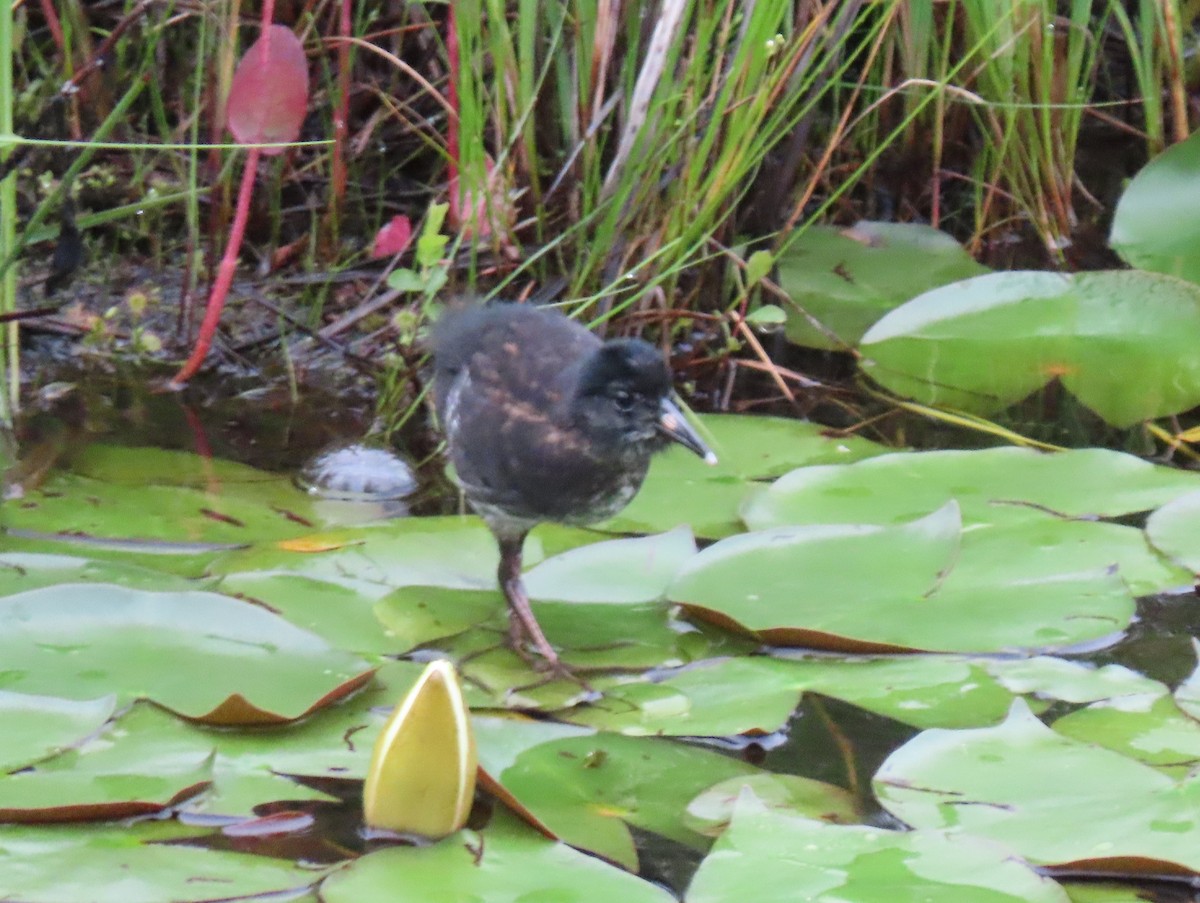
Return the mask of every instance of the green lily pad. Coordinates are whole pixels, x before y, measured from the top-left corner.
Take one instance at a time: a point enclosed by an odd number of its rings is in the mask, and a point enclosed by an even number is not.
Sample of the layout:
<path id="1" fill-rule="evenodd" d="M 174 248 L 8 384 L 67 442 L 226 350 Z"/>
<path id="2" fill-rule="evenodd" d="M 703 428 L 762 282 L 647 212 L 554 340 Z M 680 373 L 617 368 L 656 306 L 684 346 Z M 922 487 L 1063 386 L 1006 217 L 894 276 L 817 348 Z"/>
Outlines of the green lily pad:
<path id="1" fill-rule="evenodd" d="M 212 777 L 212 752 L 208 749 L 191 749 L 181 755 L 173 749 L 163 754 L 141 747 L 137 756 L 131 756 L 123 746 L 106 740 L 94 740 L 78 748 L 62 753 L 18 773 L 0 777 L 0 821 L 25 822 L 107 821 L 159 812 L 198 794 L 210 784 Z"/>
<path id="2" fill-rule="evenodd" d="M 916 828 L 948 828 L 999 841 L 1036 864 L 1069 865 L 1097 872 L 1193 873 L 1200 869 L 1200 821 L 1195 817 L 1200 798 L 1200 780 L 1176 781 L 1158 771 L 1112 751 L 1079 743 L 1044 726 L 1019 699 L 1001 726 L 957 731 L 933 730 L 922 733 L 889 756 L 874 778 L 877 797 L 890 812 Z"/>
<path id="3" fill-rule="evenodd" d="M 116 699 L 113 695 L 78 701 L 53 697 L 31 695 L 0 690 L 0 722 L 5 726 L 0 735 L 0 772 L 11 772 L 58 753 L 80 742 L 103 726 L 116 710 Z"/>
<path id="4" fill-rule="evenodd" d="M 278 474 L 260 470 L 244 463 L 184 451 L 151 447 L 133 447 L 91 443 L 70 458 L 70 470 L 76 474 L 108 483 L 136 486 L 150 484 L 211 489 L 223 484 L 279 484 L 285 480 Z"/>
<path id="5" fill-rule="evenodd" d="M 1193 574 L 1200 573 L 1200 490 L 1180 494 L 1153 512 L 1146 522 L 1146 534 L 1151 544 L 1162 553 L 1189 570 Z"/>
<path id="6" fill-rule="evenodd" d="M 277 477 L 274 483 L 216 483 L 207 488 L 178 485 L 107 482 L 74 474 L 57 474 L 8 509 L 8 527 L 51 534 L 78 535 L 95 538 L 188 543 L 238 544 L 303 535 L 323 525 L 311 499 L 285 479 Z M 137 455 L 130 450 L 129 473 L 137 473 Z"/>
<path id="7" fill-rule="evenodd" d="M 626 823 L 696 847 L 705 848 L 708 839 L 687 825 L 684 813 L 690 800 L 723 780 L 762 773 L 754 767 L 705 749 L 666 741 L 587 732 L 573 726 L 564 736 L 564 725 L 543 725 L 509 719 L 473 719 L 481 765 L 555 834 L 574 846 L 591 851 L 634 869 L 637 859 Z"/>
<path id="8" fill-rule="evenodd" d="M 841 345 L 834 342 L 794 308 L 787 307 L 786 335 L 790 341 L 805 346 L 835 350 L 854 345 L 868 328 L 885 313 L 929 289 L 985 273 L 989 270 L 975 261 L 951 236 L 923 224 L 860 221 L 849 229 L 826 226 L 809 226 L 778 258 L 780 284 L 795 303 L 843 341 Z"/>
<path id="9" fill-rule="evenodd" d="M 860 825 L 834 825 L 767 807 L 747 790 L 740 798 L 730 826 L 701 865 L 684 898 L 687 903 L 721 903 L 744 898 L 748 886 L 753 888 L 755 901 L 787 903 L 801 899 L 873 903 L 891 903 L 905 899 L 951 903 L 1019 903 L 1068 903 L 1066 892 L 997 845 L 943 831 L 888 831 Z"/>
<path id="10" fill-rule="evenodd" d="M 944 901 L 948 903 L 1067 903 L 1068 896 L 1054 881 L 1039 875 L 1001 846 L 944 831 L 922 830 L 901 832 L 863 826 L 834 825 L 765 807 L 754 795 L 746 793 L 739 801 L 731 824 L 701 865 L 685 895 L 686 903 L 720 903 L 743 898 L 752 887 L 754 900 L 769 903 L 801 900 L 826 900 L 853 903 L 893 903 L 898 900 Z"/>
<path id="11" fill-rule="evenodd" d="M 1075 703 L 1102 701 L 1110 705 L 1122 707 L 1145 707 L 1168 694 L 1167 686 L 1119 665 L 1112 664 L 1097 667 L 1081 662 L 1045 656 L 1035 656 L 1030 658 L 998 659 L 984 662 L 984 667 L 1005 687 L 1014 693 Z"/>
<path id="12" fill-rule="evenodd" d="M 993 273 L 934 289 L 887 314 L 862 337 L 863 370 L 891 391 L 924 403 L 989 415 L 1012 405 L 1055 378 L 1085 405 L 1110 424 L 1122 427 L 1183 411 L 1200 404 L 1200 367 L 1190 338 L 1200 330 L 1200 285 L 1146 271 L 1117 270 L 1069 274 L 1035 271 Z"/>
<path id="13" fill-rule="evenodd" d="M 271 894 L 296 894 L 328 874 L 329 869 L 273 858 L 186 845 L 142 842 L 161 834 L 156 823 L 143 823 L 131 826 L 65 830 L 45 827 L 0 827 L 0 885 L 10 899 L 28 903 L 163 903 L 207 903 L 216 899 L 233 901 Z"/>
<path id="14" fill-rule="evenodd" d="M 964 524 L 995 524 L 1047 513 L 1069 518 L 1112 518 L 1157 508 L 1189 490 L 1200 489 L 1200 474 L 1154 465 L 1133 456 L 1104 449 L 1078 449 L 1054 454 L 1010 447 L 973 451 L 941 451 L 889 454 L 842 467 L 800 468 L 781 478 L 747 504 L 742 516 L 753 530 L 785 524 L 836 523 L 898 523 L 912 520 L 953 500 L 960 505 Z"/>
<path id="15" fill-rule="evenodd" d="M 1176 702 L 1182 711 L 1194 718 L 1200 720 L 1200 667 L 1198 667 L 1177 687 L 1174 696 Z M 1200 661 L 1200 643 L 1193 637 L 1192 644 L 1193 649 Z"/>
<path id="16" fill-rule="evenodd" d="M 689 528 L 683 527 L 658 535 L 639 538 L 614 540 L 579 547 L 545 560 L 524 574 L 525 587 L 531 599 L 576 603 L 629 604 L 655 602 L 663 597 L 670 582 L 681 566 L 696 553 L 696 545 Z"/>
<path id="17" fill-rule="evenodd" d="M 1144 166 L 1124 190 L 1114 213 L 1109 244 L 1133 267 L 1176 276 L 1200 283 L 1200 254 L 1197 249 L 1200 238 L 1200 219 L 1197 215 L 1200 192 L 1195 176 L 1200 167 L 1200 139 L 1195 134 L 1171 146 Z"/>
<path id="18" fill-rule="evenodd" d="M 1125 629 L 1134 613 L 1134 598 L 1108 562 L 1097 562 L 1087 544 L 1059 542 L 1059 523 L 1047 518 L 964 532 L 960 538 L 957 506 L 953 501 L 932 515 L 902 526 L 845 525 L 780 527 L 724 539 L 695 556 L 679 573 L 669 597 L 703 618 L 739 625 L 773 643 L 856 652 L 902 651 L 999 652 L 1025 648 L 1060 648 L 1105 637 Z"/>
<path id="19" fill-rule="evenodd" d="M 214 565 L 211 572 L 224 575 L 251 572 L 258 576 L 270 573 L 287 574 L 337 584 L 360 593 L 365 600 L 378 600 L 401 586 L 429 586 L 471 589 L 495 588 L 499 555 L 494 537 L 479 518 L 453 517 L 431 517 L 396 520 L 381 524 L 311 534 L 289 542 L 264 544 L 228 554 Z M 597 539 L 596 532 L 547 523 L 536 528 L 525 542 L 524 563 L 528 568 L 551 556 Z"/>
<path id="20" fill-rule="evenodd" d="M 1138 887 L 1114 883 L 1109 884 L 1087 881 L 1062 881 L 1062 885 L 1072 903 L 1145 903 L 1145 896 Z"/>
<path id="21" fill-rule="evenodd" d="M 771 733 L 785 726 L 805 692 L 818 692 L 918 727 L 990 724 L 1002 720 L 1013 698 L 980 664 L 960 657 L 927 655 L 880 658 L 824 656 L 794 660 L 754 656 L 704 661 L 652 679 L 642 676 L 612 682 L 596 681 L 604 696 L 596 704 L 559 713 L 563 720 L 637 736 L 720 736 Z"/>
<path id="22" fill-rule="evenodd" d="M 1110 749 L 1130 758 L 1144 763 L 1177 779 L 1185 778 L 1200 762 L 1200 723 L 1182 712 L 1173 699 L 1168 696 L 1156 699 L 1147 707 L 1127 708 L 1112 704 L 1098 703 L 1071 713 L 1055 721 L 1053 727 L 1056 732 L 1076 740 Z"/>
<path id="23" fill-rule="evenodd" d="M 897 635 L 905 630 L 890 631 L 878 622 L 882 616 L 908 625 L 913 613 L 904 610 L 904 601 L 923 600 L 957 553 L 961 526 L 957 506 L 952 502 L 930 516 L 898 527 L 855 525 L 784 527 L 731 537 L 710 546 L 684 566 L 669 589 L 669 597 L 704 618 L 738 625 L 776 644 L 833 648 L 839 651 L 889 651 L 908 648 Z M 829 605 L 829 598 L 853 599 L 853 606 Z M 857 565 L 865 560 L 873 563 L 869 570 Z M 887 573 L 887 581 L 879 581 L 878 573 Z"/>
<path id="24" fill-rule="evenodd" d="M 0 554 L 0 596 L 63 583 L 110 583 L 138 589 L 174 589 L 195 588 L 195 582 L 172 576 L 151 567 L 116 561 L 108 561 L 70 555 L 10 551 Z"/>
<path id="25" fill-rule="evenodd" d="M 107 575 L 103 581 L 138 586 L 143 578 L 149 580 L 148 571 L 157 575 L 161 583 L 156 589 L 172 588 L 175 582 L 171 577 L 187 578 L 193 589 L 207 581 L 209 566 L 228 550 L 228 544 L 168 542 L 101 538 L 79 535 L 23 533 L 9 531 L 4 537 L 5 556 L 24 556 L 34 567 L 27 579 L 18 574 L 3 574 L 3 594 L 50 584 L 38 582 L 43 571 L 51 582 L 68 582 L 65 574 L 59 579 L 53 579 L 49 573 L 56 568 L 77 569 L 78 573 L 69 582 L 89 582 L 102 574 Z"/>
<path id="26" fill-rule="evenodd" d="M 226 595 L 235 596 L 265 607 L 294 625 L 319 636 L 334 647 L 362 655 L 403 653 L 412 647 L 401 643 L 380 623 L 370 599 L 340 582 L 336 583 L 287 573 L 248 571 L 225 576 L 212 588 Z"/>
<path id="27" fill-rule="evenodd" d="M 324 903 L 436 903 L 472 900 L 551 900 L 578 903 L 609 903 L 615 899 L 628 903 L 671 903 L 674 897 L 661 888 L 560 843 L 549 840 L 508 815 L 495 818 L 482 832 L 464 831 L 429 846 L 389 848 L 367 854 L 326 879 L 319 890 Z"/>
<path id="28" fill-rule="evenodd" d="M 836 824 L 857 824 L 862 820 L 855 796 L 845 789 L 820 781 L 789 774 L 763 773 L 756 775 L 740 776 L 718 783 L 695 798 L 688 805 L 685 822 L 693 830 L 709 836 L 718 837 L 727 830 L 736 810 L 739 799 L 747 790 L 766 808 Z"/>
<path id="29" fill-rule="evenodd" d="M 613 519 L 599 525 L 598 529 L 621 532 L 654 533 L 687 524 L 697 536 L 718 539 L 742 531 L 738 510 L 755 485 L 752 481 L 774 478 L 800 465 L 847 463 L 886 452 L 886 448 L 856 436 L 838 437 L 819 425 L 795 419 L 738 415 L 706 415 L 698 418 L 703 432 L 720 459 L 718 464 L 712 467 L 681 447 L 673 447 L 654 458 L 645 482 L 631 504 Z"/>
<path id="30" fill-rule="evenodd" d="M 587 668 L 643 668 L 686 661 L 679 649 L 680 634 L 670 622 L 667 605 L 660 601 L 679 566 L 695 554 L 695 543 L 687 527 L 655 536 L 607 541 L 580 546 L 544 560 L 527 572 L 524 579 L 536 615 L 545 633 L 572 666 Z M 400 650 L 443 640 L 477 627 L 490 628 L 496 637 L 507 629 L 505 606 L 499 589 L 473 590 L 411 585 L 393 592 L 375 604 L 375 612 Z M 471 651 L 456 643 L 452 648 L 473 677 L 481 677 Z M 529 683 L 529 676 L 523 675 L 520 683 Z"/>
<path id="31" fill-rule="evenodd" d="M 325 642 L 258 607 L 210 592 L 153 593 L 104 584 L 65 584 L 0 598 L 0 620 L 8 626 L 0 635 L 0 656 L 7 685 L 22 692 L 50 694 L 79 699 L 114 693 L 125 700 L 148 698 L 189 718 L 227 724 L 266 723 L 294 720 L 344 695 L 369 679 L 372 669 L 356 657 L 330 648 Z"/>

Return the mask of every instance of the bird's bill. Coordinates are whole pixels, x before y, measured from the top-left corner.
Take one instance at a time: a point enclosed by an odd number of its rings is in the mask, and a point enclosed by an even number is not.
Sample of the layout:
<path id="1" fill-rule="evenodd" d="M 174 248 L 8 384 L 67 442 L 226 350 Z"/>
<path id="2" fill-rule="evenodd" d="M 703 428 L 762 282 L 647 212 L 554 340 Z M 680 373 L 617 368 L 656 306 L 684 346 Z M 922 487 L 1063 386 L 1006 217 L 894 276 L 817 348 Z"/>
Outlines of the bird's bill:
<path id="1" fill-rule="evenodd" d="M 717 463 L 717 457 L 688 422 L 676 404 L 669 398 L 664 398 L 661 403 L 660 416 L 657 426 L 660 433 L 669 439 L 680 444 L 700 457 L 708 464 L 713 465 Z"/>

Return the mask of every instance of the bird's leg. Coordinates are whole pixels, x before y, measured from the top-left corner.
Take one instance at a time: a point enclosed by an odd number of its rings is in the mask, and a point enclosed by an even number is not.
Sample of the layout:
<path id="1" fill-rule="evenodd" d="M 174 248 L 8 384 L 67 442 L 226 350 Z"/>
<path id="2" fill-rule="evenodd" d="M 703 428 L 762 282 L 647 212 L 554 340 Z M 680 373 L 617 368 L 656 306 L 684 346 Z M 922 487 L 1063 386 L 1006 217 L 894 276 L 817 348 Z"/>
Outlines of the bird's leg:
<path id="1" fill-rule="evenodd" d="M 497 536 L 500 554 L 498 580 L 510 610 L 510 641 L 518 655 L 522 653 L 524 640 L 528 638 L 553 671 L 565 671 L 554 648 L 548 642 L 532 612 L 521 577 L 523 543 L 527 534 L 523 532 L 516 536 Z"/>

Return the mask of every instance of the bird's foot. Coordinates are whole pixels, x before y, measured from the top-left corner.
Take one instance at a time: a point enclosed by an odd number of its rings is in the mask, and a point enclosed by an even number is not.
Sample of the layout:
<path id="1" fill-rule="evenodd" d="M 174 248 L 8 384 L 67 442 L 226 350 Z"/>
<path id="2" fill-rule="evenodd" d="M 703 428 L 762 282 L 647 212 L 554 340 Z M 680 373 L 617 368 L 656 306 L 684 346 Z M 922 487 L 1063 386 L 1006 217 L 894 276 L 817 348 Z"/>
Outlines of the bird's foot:
<path id="1" fill-rule="evenodd" d="M 510 646 L 525 663 L 534 671 L 545 674 L 549 678 L 563 678 L 579 685 L 590 694 L 598 693 L 585 679 L 562 662 L 556 650 L 549 644 L 536 621 L 532 616 L 527 624 L 515 608 L 510 619 L 509 638 Z"/>

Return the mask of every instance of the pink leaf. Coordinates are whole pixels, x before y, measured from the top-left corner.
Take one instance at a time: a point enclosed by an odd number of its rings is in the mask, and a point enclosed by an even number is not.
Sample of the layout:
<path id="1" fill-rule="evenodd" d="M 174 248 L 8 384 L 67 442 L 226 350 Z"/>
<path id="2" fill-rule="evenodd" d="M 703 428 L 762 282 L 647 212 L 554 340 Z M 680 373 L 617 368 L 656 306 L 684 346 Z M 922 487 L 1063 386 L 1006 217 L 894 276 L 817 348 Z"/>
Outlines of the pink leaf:
<path id="1" fill-rule="evenodd" d="M 239 63 L 232 80 L 227 109 L 227 123 L 236 140 L 244 144 L 292 142 L 298 137 L 307 110 L 308 98 L 308 66 L 302 43 L 290 29 L 281 25 L 271 25 L 246 52 Z M 268 155 L 280 154 L 283 148 L 264 148 L 262 152 Z"/>
<path id="2" fill-rule="evenodd" d="M 398 215 L 379 230 L 375 238 L 372 253 L 373 258 L 391 257 L 404 251 L 410 244 L 412 237 L 412 226 L 408 216 Z"/>

